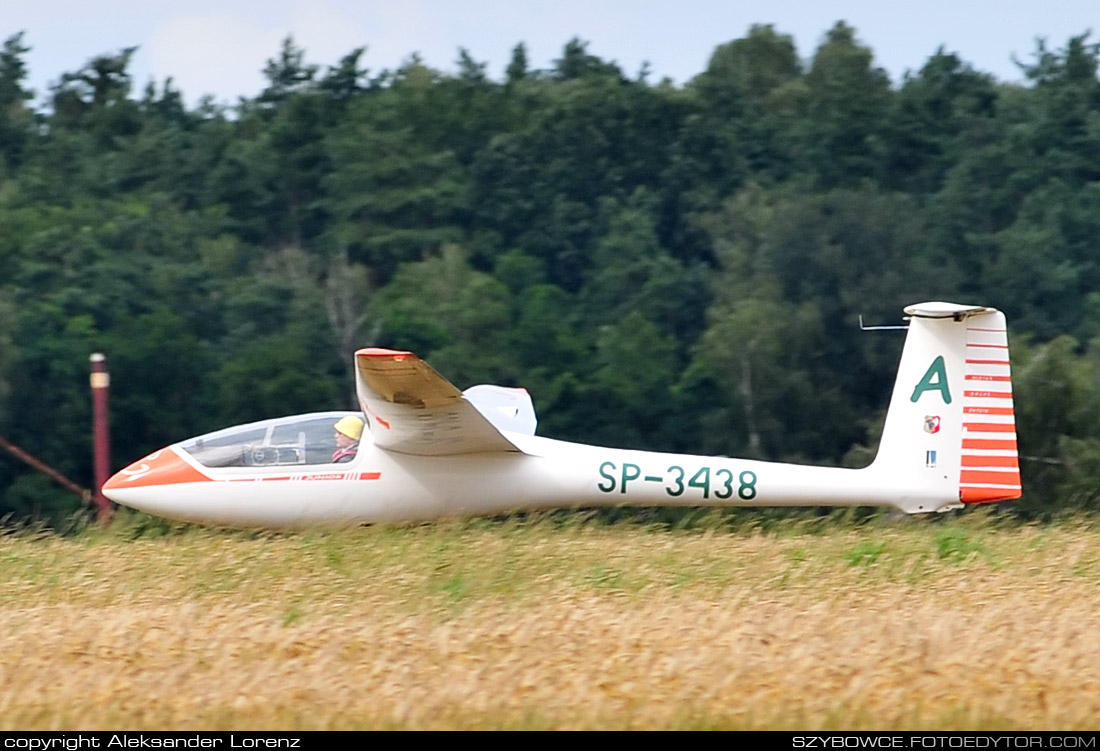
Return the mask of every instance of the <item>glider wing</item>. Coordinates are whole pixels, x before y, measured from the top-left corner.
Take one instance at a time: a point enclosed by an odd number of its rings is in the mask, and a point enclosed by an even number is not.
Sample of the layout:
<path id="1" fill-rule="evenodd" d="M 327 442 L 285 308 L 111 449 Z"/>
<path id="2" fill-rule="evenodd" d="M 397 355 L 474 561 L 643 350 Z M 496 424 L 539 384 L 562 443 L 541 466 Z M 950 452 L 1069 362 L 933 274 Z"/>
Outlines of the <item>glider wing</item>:
<path id="1" fill-rule="evenodd" d="M 379 348 L 366 348 L 355 353 L 357 394 L 371 431 L 372 440 L 376 446 L 400 453 L 437 456 L 458 454 L 520 451 L 517 447 L 451 383 L 413 353 Z"/>

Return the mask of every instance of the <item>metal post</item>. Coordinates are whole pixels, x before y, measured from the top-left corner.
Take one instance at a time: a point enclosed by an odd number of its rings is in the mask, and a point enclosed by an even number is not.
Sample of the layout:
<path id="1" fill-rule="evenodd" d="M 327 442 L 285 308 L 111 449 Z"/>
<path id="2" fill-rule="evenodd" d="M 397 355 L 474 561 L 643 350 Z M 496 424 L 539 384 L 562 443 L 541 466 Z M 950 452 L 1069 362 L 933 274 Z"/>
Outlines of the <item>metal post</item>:
<path id="1" fill-rule="evenodd" d="M 99 524 L 107 524 L 111 515 L 111 507 L 109 501 L 102 493 L 102 487 L 109 478 L 109 448 L 110 447 L 108 409 L 109 375 L 106 364 L 106 357 L 101 353 L 95 353 L 90 356 L 91 367 L 90 382 L 92 393 L 93 421 L 94 473 L 94 498 Z"/>
<path id="2" fill-rule="evenodd" d="M 56 482 L 80 497 L 85 504 L 92 500 L 91 492 L 81 487 L 61 473 L 6 439 L 0 435 L 0 448 L 10 453 L 14 456 L 52 479 Z"/>

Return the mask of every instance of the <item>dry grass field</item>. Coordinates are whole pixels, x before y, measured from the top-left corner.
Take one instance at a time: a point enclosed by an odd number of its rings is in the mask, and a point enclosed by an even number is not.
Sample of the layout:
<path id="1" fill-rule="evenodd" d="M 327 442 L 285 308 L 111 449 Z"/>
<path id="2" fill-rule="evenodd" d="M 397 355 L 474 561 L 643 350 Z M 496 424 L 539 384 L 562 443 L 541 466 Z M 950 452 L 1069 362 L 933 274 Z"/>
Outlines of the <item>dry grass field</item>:
<path id="1" fill-rule="evenodd" d="M 1004 524 L 977 510 L 954 518 L 820 523 L 804 518 L 760 528 L 702 523 L 689 530 L 633 523 L 610 525 L 562 517 L 274 535 L 189 528 L 155 536 L 133 519 L 71 538 L 24 532 L 0 537 L 0 730 L 151 729 L 882 729 L 1095 730 L 1100 722 L 1100 530 L 1086 522 L 1044 527 Z"/>

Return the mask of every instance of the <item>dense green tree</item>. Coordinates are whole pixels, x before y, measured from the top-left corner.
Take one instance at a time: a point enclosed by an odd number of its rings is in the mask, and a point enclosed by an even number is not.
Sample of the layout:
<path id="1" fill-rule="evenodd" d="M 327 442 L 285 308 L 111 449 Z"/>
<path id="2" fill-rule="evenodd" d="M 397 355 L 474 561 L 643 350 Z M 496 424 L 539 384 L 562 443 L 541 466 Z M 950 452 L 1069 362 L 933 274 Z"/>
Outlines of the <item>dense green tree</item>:
<path id="1" fill-rule="evenodd" d="M 0 51 L 0 180 L 5 178 L 9 170 L 16 168 L 22 163 L 28 142 L 31 138 L 36 117 L 29 104 L 35 94 L 24 86 L 28 73 L 24 57 L 32 49 L 23 43 L 24 33 L 20 32 L 6 39 Z"/>
<path id="2" fill-rule="evenodd" d="M 420 262 L 404 265 L 391 282 L 379 291 L 377 302 L 381 319 L 380 343 L 398 349 L 416 349 L 412 345 L 426 345 L 417 351 L 462 388 L 479 383 L 500 383 L 514 386 L 517 373 L 513 353 L 506 350 L 512 313 L 511 293 L 506 286 L 488 274 L 472 269 L 461 246 L 445 244 L 439 255 Z"/>
<path id="3" fill-rule="evenodd" d="M 295 44 L 292 36 L 287 36 L 283 40 L 278 57 L 269 59 L 264 66 L 263 73 L 268 83 L 257 99 L 257 104 L 265 111 L 277 111 L 285 103 L 297 94 L 312 92 L 319 66 L 305 62 L 305 50 Z"/>
<path id="4" fill-rule="evenodd" d="M 613 63 L 608 63 L 598 57 L 588 53 L 588 42 L 584 41 L 577 37 L 574 37 L 566 43 L 561 58 L 554 60 L 553 75 L 556 79 L 564 81 L 589 77 L 609 77 L 614 79 L 623 80 L 622 71 Z"/>
<path id="5" fill-rule="evenodd" d="M 656 210 L 654 197 L 645 190 L 639 190 L 624 204 L 609 199 L 602 204 L 601 219 L 606 228 L 594 249 L 580 299 L 585 318 L 589 326 L 602 327 L 622 320 L 633 312 L 639 313 L 663 332 L 682 340 L 693 340 L 700 331 L 709 296 L 703 268 L 698 265 L 686 265 L 676 260 L 660 246 L 656 230 Z"/>
<path id="6" fill-rule="evenodd" d="M 493 139 L 472 166 L 476 181 L 475 221 L 482 222 L 501 235 L 503 247 L 518 247 L 543 260 L 552 281 L 575 293 L 581 286 L 599 230 L 599 208 L 602 197 L 626 200 L 637 187 L 650 187 L 664 200 L 662 179 L 684 111 L 680 100 L 641 82 L 631 82 L 601 70 L 562 74 L 560 83 L 542 82 L 541 105 L 520 129 Z M 675 198 L 662 201 L 660 231 L 670 237 L 684 220 Z M 578 63 L 565 66 L 563 70 L 588 70 Z M 565 55 L 587 57 L 574 46 Z"/>
<path id="7" fill-rule="evenodd" d="M 217 372 L 217 414 L 226 425 L 250 422 L 275 416 L 334 409 L 344 407 L 343 390 L 324 368 L 319 368 L 308 347 L 304 346 L 301 337 L 287 333 L 256 339 L 223 360 Z"/>
<path id="8" fill-rule="evenodd" d="M 137 104 L 131 97 L 132 78 L 128 68 L 136 47 L 128 47 L 115 54 L 106 54 L 95 57 L 77 72 L 63 74 L 52 92 L 52 105 L 51 126 L 91 132 L 95 145 L 101 148 L 111 148 L 116 138 L 132 135 L 140 128 L 140 116 Z"/>
<path id="9" fill-rule="evenodd" d="M 1017 413 L 1026 492 L 1020 513 L 1049 516 L 1064 508 L 1098 508 L 1091 482 L 1100 461 L 1095 398 L 1100 328 L 1100 46 L 1079 35 L 1060 47 L 1041 42 L 1023 69 L 1027 85 L 1003 84 L 940 48 L 894 87 L 852 28 L 842 21 L 827 32 L 811 60 L 802 63 L 790 36 L 763 24 L 715 49 L 704 71 L 683 86 L 631 77 L 572 38 L 548 71 L 531 70 L 525 46 L 516 45 L 502 81 L 461 48 L 452 72 L 431 69 L 414 55 L 398 68 L 370 75 L 358 47 L 330 67 L 315 65 L 289 36 L 266 66 L 264 91 L 227 109 L 205 98 L 192 108 L 171 79 L 131 91 L 131 47 L 94 58 L 53 86 L 41 112 L 32 108 L 23 34 L 6 39 L 0 60 L 0 431 L 84 484 L 89 482 L 87 355 L 105 350 L 115 377 L 116 465 L 185 435 L 246 420 L 354 404 L 351 352 L 368 344 L 415 350 L 461 387 L 487 381 L 530 388 L 544 435 L 632 446 L 849 464 L 864 462 L 877 440 L 903 337 L 858 331 L 858 315 L 874 323 L 898 322 L 900 307 L 926 298 L 988 303 L 1006 310 L 1016 351 Z M 10 461 L 0 458 L 0 512 L 61 522 L 80 502 Z"/>
<path id="10" fill-rule="evenodd" d="M 125 320 L 120 327 L 103 338 L 102 349 L 109 353 L 108 367 L 113 374 L 110 397 L 112 421 L 116 424 L 111 450 L 123 462 L 131 461 L 170 443 L 222 426 L 213 412 L 214 384 L 207 375 L 216 369 L 212 354 L 189 328 L 186 320 L 167 306 Z"/>
<path id="11" fill-rule="evenodd" d="M 1012 226 L 981 239 L 987 249 L 982 276 L 984 283 L 1000 299 L 1005 300 L 1004 306 L 1018 326 L 1045 339 L 1063 333 L 1075 336 L 1088 335 L 1096 324 L 1095 314 L 1086 306 L 1087 299 L 1100 286 L 1100 263 L 1096 255 L 1096 239 L 1100 230 L 1100 215 L 1095 211 L 1100 195 L 1100 181 L 1076 190 L 1058 178 L 1028 194 Z M 1058 300 L 1060 305 L 1050 305 L 1051 300 Z"/>
<path id="12" fill-rule="evenodd" d="M 384 101 L 372 97 L 356 103 L 327 144 L 334 167 L 324 182 L 334 220 L 329 231 L 336 246 L 346 248 L 350 258 L 371 268 L 382 284 L 390 278 L 401 263 L 425 259 L 438 252 L 444 243 L 458 241 L 463 235 L 461 224 L 468 209 L 468 185 L 453 152 L 432 150 L 410 129 L 392 121 Z"/>
<path id="13" fill-rule="evenodd" d="M 925 63 L 917 75 L 907 75 L 896 95 L 886 131 L 886 168 L 883 180 L 887 185 L 920 193 L 932 193 L 941 189 L 947 173 L 967 149 L 982 145 L 996 116 L 997 90 L 993 76 L 976 71 L 953 53 L 946 53 L 942 47 Z"/>
<path id="14" fill-rule="evenodd" d="M 220 112 L 205 116 L 186 111 L 182 99 L 182 94 L 169 79 L 158 89 L 150 82 L 139 105 L 142 113 L 140 129 L 130 138 L 119 144 L 115 164 L 119 191 L 129 193 L 143 191 L 156 192 L 188 210 L 199 210 L 204 202 L 209 171 L 219 158 L 225 142 L 225 118 Z"/>
<path id="15" fill-rule="evenodd" d="M 953 269 L 921 254 L 922 230 L 919 217 L 905 197 L 839 190 L 817 195 L 750 185 L 704 221 L 715 239 L 720 271 L 711 278 L 716 302 L 708 309 L 709 322 L 696 358 L 697 376 L 720 383 L 722 399 L 731 399 L 726 431 L 744 431 L 747 450 L 774 458 L 784 450 L 808 458 L 839 460 L 844 451 L 834 450 L 858 439 L 885 404 L 897 363 L 898 347 L 874 335 L 861 334 L 856 324 L 860 314 L 875 322 L 896 322 L 902 306 L 924 299 L 954 299 Z"/>
<path id="16" fill-rule="evenodd" d="M 873 66 L 873 51 L 857 42 L 854 29 L 843 22 L 838 22 L 827 34 L 815 54 L 805 77 L 804 108 L 797 130 L 798 148 L 802 165 L 815 175 L 817 185 L 825 188 L 858 184 L 861 180 L 880 176 L 885 151 L 884 134 L 891 98 L 890 79 L 883 69 Z"/>
<path id="17" fill-rule="evenodd" d="M 658 450 L 667 444 L 662 424 L 670 416 L 672 404 L 671 394 L 679 371 L 678 345 L 676 339 L 662 330 L 639 310 L 632 310 L 613 323 L 602 325 L 597 334 L 595 355 L 591 363 L 594 367 L 592 392 L 605 404 L 601 411 L 605 416 L 603 423 L 591 439 L 606 443 Z"/>
<path id="18" fill-rule="evenodd" d="M 7 437 L 85 487 L 90 485 L 91 442 L 89 436 L 91 413 L 88 395 L 88 358 L 90 353 L 99 350 L 102 339 L 91 316 L 74 311 L 71 300 L 38 300 L 22 302 L 17 312 L 15 346 L 19 358 L 12 363 L 10 374 L 11 400 L 6 422 Z"/>
<path id="19" fill-rule="evenodd" d="M 334 66 L 328 69 L 318 84 L 319 90 L 331 104 L 330 113 L 334 116 L 338 116 L 346 104 L 370 88 L 369 70 L 358 67 L 360 59 L 366 51 L 366 47 L 359 47 L 347 54 Z"/>
<path id="20" fill-rule="evenodd" d="M 691 81 L 690 87 L 698 97 L 700 114 L 689 122 L 684 136 L 691 142 L 699 173 L 696 178 L 718 185 L 720 195 L 729 195 L 751 172 L 758 181 L 764 176 L 779 178 L 788 175 L 791 165 L 790 130 L 798 114 L 792 107 L 804 96 L 803 73 L 793 38 L 777 33 L 771 25 L 753 25 L 746 37 L 720 46 L 713 53 L 705 71 Z"/>
<path id="21" fill-rule="evenodd" d="M 1068 336 L 1060 336 L 1043 344 L 1036 345 L 1017 339 L 1012 342 L 1016 415 L 1022 478 L 1026 493 L 1020 507 L 1027 514 L 1049 518 L 1059 510 L 1089 508 L 1095 510 L 1100 500 L 1095 481 L 1096 473 L 1100 468 L 1100 436 L 1096 428 L 1100 415 L 1100 401 L 1097 397 L 1100 380 L 1100 362 L 1094 345 L 1083 358 L 1077 341 Z"/>
<path id="22" fill-rule="evenodd" d="M 225 334 L 218 349 L 217 412 L 225 424 L 241 423 L 280 415 L 347 407 L 345 359 L 339 356 L 326 308 L 326 289 L 316 259 L 299 249 L 289 247 L 269 254 L 254 269 L 250 278 L 238 278 L 228 287 L 225 308 Z"/>
<path id="23" fill-rule="evenodd" d="M 771 299 L 758 293 L 755 297 L 734 298 L 721 294 L 712 312 L 713 320 L 701 339 L 696 356 L 702 371 L 710 374 L 719 387 L 715 407 L 725 417 L 724 424 L 710 424 L 707 450 L 777 460 L 839 460 L 838 447 L 849 445 L 860 437 L 859 415 L 838 391 L 837 383 L 824 372 L 817 354 L 824 346 L 826 334 L 821 315 L 813 303 L 789 304 L 775 298 L 774 289 Z"/>
<path id="24" fill-rule="evenodd" d="M 1024 66 L 1025 75 L 1034 82 L 1034 102 L 1038 116 L 1031 131 L 1033 148 L 1051 174 L 1074 183 L 1100 180 L 1100 80 L 1097 75 L 1100 64 L 1100 43 L 1087 43 L 1088 33 L 1071 39 L 1063 50 L 1052 52 L 1040 40 L 1033 65 Z"/>
<path id="25" fill-rule="evenodd" d="M 0 435 L 5 423 L 11 389 L 10 383 L 15 364 L 19 358 L 14 348 L 12 333 L 15 327 L 15 308 L 0 287 Z"/>
<path id="26" fill-rule="evenodd" d="M 509 64 L 506 69 L 506 84 L 513 85 L 527 77 L 529 73 L 528 66 L 528 58 L 525 44 L 521 43 L 516 45 L 513 49 Z"/>

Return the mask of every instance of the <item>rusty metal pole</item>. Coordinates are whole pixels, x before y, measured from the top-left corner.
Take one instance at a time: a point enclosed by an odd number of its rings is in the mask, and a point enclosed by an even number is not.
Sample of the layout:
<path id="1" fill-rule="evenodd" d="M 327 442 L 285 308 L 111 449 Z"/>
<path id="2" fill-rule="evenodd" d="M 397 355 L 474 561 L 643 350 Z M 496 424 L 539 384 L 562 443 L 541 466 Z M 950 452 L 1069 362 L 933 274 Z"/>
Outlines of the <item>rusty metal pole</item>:
<path id="1" fill-rule="evenodd" d="M 92 500 L 91 492 L 81 487 L 64 475 L 21 448 L 0 436 L 0 448 L 37 470 L 80 497 L 85 504 Z"/>
<path id="2" fill-rule="evenodd" d="M 109 478 L 109 449 L 110 445 L 108 409 L 109 377 L 106 364 L 106 357 L 101 353 L 95 353 L 90 356 L 91 367 L 90 382 L 92 394 L 94 465 L 94 482 L 93 499 L 97 509 L 97 517 L 100 524 L 108 524 L 111 514 L 111 507 L 109 501 L 102 493 L 102 487 Z"/>

